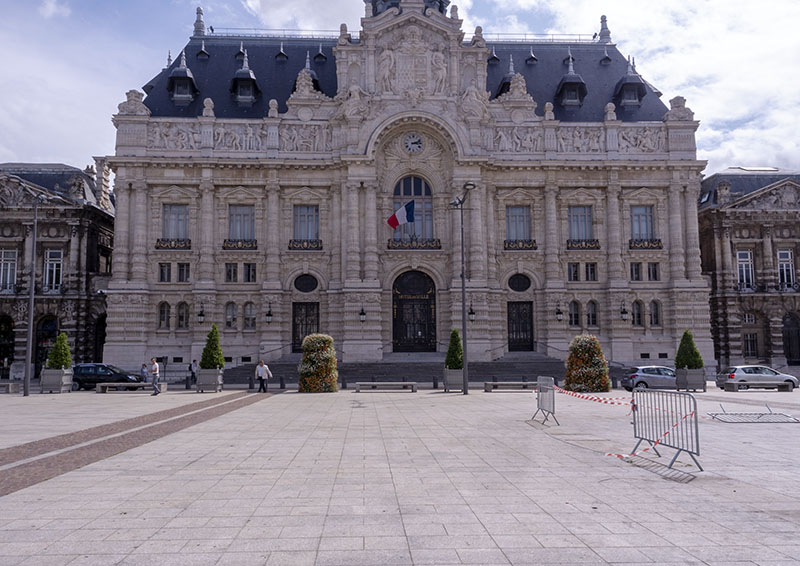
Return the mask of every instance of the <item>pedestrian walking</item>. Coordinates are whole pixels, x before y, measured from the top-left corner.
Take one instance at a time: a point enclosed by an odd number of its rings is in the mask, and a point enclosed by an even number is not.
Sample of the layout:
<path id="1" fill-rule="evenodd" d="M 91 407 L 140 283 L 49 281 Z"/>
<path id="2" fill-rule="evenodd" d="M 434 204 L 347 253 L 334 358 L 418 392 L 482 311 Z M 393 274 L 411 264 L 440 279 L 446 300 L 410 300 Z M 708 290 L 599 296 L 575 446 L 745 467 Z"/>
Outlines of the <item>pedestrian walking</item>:
<path id="1" fill-rule="evenodd" d="M 193 360 L 189 367 L 191 375 L 191 383 L 195 385 L 197 378 L 197 373 L 199 369 L 199 367 L 196 359 L 194 360 Z"/>
<path id="2" fill-rule="evenodd" d="M 140 376 L 143 383 L 147 383 L 149 375 L 149 371 L 147 367 L 147 364 L 143 363 L 140 370 Z"/>
<path id="3" fill-rule="evenodd" d="M 266 380 L 273 377 L 268 367 L 261 359 L 259 363 L 256 367 L 255 371 L 255 375 L 259 382 L 259 387 L 258 392 L 262 392 L 267 393 L 267 387 Z"/>
<path id="4" fill-rule="evenodd" d="M 152 378 L 153 390 L 152 396 L 158 395 L 161 391 L 159 385 L 159 366 L 155 358 L 151 358 L 150 373 Z"/>

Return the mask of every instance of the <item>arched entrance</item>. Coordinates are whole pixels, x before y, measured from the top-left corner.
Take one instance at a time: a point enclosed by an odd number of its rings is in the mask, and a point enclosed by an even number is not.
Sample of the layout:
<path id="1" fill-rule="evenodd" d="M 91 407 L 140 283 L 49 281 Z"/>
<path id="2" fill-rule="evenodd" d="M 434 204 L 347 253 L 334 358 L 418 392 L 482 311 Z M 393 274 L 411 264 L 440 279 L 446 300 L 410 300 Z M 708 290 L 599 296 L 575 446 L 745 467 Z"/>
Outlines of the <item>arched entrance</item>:
<path id="1" fill-rule="evenodd" d="M 38 377 L 42 368 L 45 366 L 49 352 L 55 341 L 58 333 L 58 322 L 55 316 L 50 315 L 42 318 L 37 325 L 36 330 L 35 356 L 34 361 L 35 366 L 34 373 L 34 377 Z"/>
<path id="2" fill-rule="evenodd" d="M 0 378 L 4 379 L 8 379 L 11 364 L 14 360 L 14 341 L 15 337 L 13 319 L 6 315 L 0 315 Z"/>
<path id="3" fill-rule="evenodd" d="M 793 314 L 786 314 L 783 319 L 783 346 L 788 365 L 800 365 L 800 318 Z"/>
<path id="4" fill-rule="evenodd" d="M 435 285 L 432 279 L 425 273 L 418 271 L 409 271 L 398 276 L 393 286 L 393 352 L 436 352 L 436 320 Z"/>
<path id="5" fill-rule="evenodd" d="M 94 341 L 94 351 L 93 362 L 103 362 L 103 351 L 106 338 L 107 322 L 107 315 L 102 313 L 98 318 L 95 324 Z"/>

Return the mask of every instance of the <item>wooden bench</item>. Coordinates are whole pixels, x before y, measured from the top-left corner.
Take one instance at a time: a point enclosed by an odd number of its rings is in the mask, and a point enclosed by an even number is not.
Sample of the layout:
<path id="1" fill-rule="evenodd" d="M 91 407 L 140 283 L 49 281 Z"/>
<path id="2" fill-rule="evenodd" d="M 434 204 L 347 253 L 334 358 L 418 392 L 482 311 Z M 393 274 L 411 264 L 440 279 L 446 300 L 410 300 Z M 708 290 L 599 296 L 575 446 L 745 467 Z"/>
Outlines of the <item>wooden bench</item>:
<path id="1" fill-rule="evenodd" d="M 360 392 L 361 387 L 374 389 L 383 388 L 399 388 L 406 389 L 410 387 L 412 393 L 417 392 L 417 382 L 375 382 L 356 382 L 356 392 Z"/>
<path id="2" fill-rule="evenodd" d="M 96 385 L 96 393 L 106 393 L 110 390 L 121 391 L 149 391 L 152 387 L 152 382 L 120 382 L 116 383 L 110 382 L 108 383 L 100 383 Z M 159 385 L 161 392 L 166 392 L 168 387 L 167 382 L 160 382 Z"/>
<path id="3" fill-rule="evenodd" d="M 505 382 L 494 381 L 490 382 L 484 382 L 484 392 L 490 392 L 496 389 L 513 389 L 517 388 L 526 389 L 535 389 L 538 383 L 534 382 Z"/>
<path id="4" fill-rule="evenodd" d="M 2 380 L 0 383 L 0 392 L 11 394 L 20 392 L 20 383 L 15 381 L 10 381 Z"/>
<path id="5" fill-rule="evenodd" d="M 776 389 L 783 392 L 791 392 L 793 389 L 793 384 L 790 382 L 752 382 L 730 381 L 726 381 L 724 384 L 724 390 L 728 392 L 733 392 L 738 391 L 740 386 L 744 386 L 749 389 Z"/>

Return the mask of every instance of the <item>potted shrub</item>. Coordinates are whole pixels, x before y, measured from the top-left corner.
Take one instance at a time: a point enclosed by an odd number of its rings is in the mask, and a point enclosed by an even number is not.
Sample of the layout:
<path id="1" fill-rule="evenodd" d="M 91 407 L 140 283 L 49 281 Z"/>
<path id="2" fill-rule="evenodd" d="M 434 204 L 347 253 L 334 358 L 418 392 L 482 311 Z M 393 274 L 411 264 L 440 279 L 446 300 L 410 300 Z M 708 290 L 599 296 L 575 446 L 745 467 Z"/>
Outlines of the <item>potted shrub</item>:
<path id="1" fill-rule="evenodd" d="M 694 390 L 701 389 L 706 392 L 706 383 L 704 367 L 704 362 L 694 342 L 692 333 L 688 329 L 683 333 L 675 359 L 676 375 L 676 389 Z"/>
<path id="2" fill-rule="evenodd" d="M 566 372 L 564 384 L 564 389 L 572 391 L 585 392 L 606 392 L 610 390 L 608 366 L 598 339 L 593 335 L 578 335 L 570 342 L 568 358 L 566 364 Z"/>
<path id="3" fill-rule="evenodd" d="M 463 390 L 463 349 L 459 331 L 456 328 L 451 331 L 448 350 L 446 355 L 444 372 L 443 376 L 444 390 L 446 393 L 452 389 Z"/>
<path id="4" fill-rule="evenodd" d="M 338 391 L 338 374 L 336 354 L 332 337 L 325 334 L 312 334 L 305 337 L 302 343 L 303 357 L 298 367 L 299 378 L 298 385 L 298 392 L 306 392 L 313 393 Z"/>
<path id="5" fill-rule="evenodd" d="M 49 353 L 45 368 L 41 370 L 40 379 L 41 393 L 61 393 L 65 391 L 72 391 L 73 384 L 72 379 L 73 375 L 71 355 L 66 333 L 62 332 L 58 335 L 53 347 Z"/>
<path id="6" fill-rule="evenodd" d="M 203 351 L 201 357 L 197 374 L 196 387 L 196 392 L 202 392 L 208 389 L 216 392 L 222 390 L 223 382 L 222 368 L 224 367 L 225 362 L 220 343 L 220 335 L 216 324 L 212 324 L 211 329 L 207 336 L 207 340 Z"/>

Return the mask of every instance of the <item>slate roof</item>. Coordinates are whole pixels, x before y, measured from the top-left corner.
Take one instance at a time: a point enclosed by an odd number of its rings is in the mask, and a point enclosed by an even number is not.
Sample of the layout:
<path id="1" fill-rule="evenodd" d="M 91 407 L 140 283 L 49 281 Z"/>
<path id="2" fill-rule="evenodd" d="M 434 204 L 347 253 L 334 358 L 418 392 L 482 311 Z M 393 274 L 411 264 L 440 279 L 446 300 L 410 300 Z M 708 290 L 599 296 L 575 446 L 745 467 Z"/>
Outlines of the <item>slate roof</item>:
<path id="1" fill-rule="evenodd" d="M 761 168 L 731 167 L 718 173 L 713 174 L 701 181 L 701 190 L 699 202 L 701 209 L 718 208 L 716 189 L 722 181 L 727 181 L 730 185 L 731 201 L 765 187 L 787 179 L 791 179 L 800 182 L 800 171 L 775 168 Z"/>
<path id="2" fill-rule="evenodd" d="M 92 205 L 98 205 L 95 193 L 95 179 L 79 168 L 63 164 L 13 163 L 1 163 L 0 168 L 0 173 L 13 175 L 69 200 L 75 202 L 75 195 L 71 189 L 72 182 L 77 178 L 81 180 L 81 200 Z"/>
<path id="3" fill-rule="evenodd" d="M 203 100 L 208 97 L 213 98 L 215 115 L 220 118 L 244 118 L 259 119 L 267 115 L 269 99 L 278 100 L 280 112 L 285 112 L 298 72 L 305 66 L 306 52 L 311 54 L 311 69 L 316 72 L 322 92 L 331 97 L 337 94 L 336 65 L 332 50 L 337 40 L 332 38 L 285 38 L 258 36 L 236 37 L 207 35 L 191 37 L 185 48 L 187 66 L 191 71 L 199 93 L 189 105 L 179 106 L 172 101 L 167 87 L 169 75 L 180 64 L 179 57 L 143 87 L 147 95 L 144 101 L 154 117 L 173 117 L 188 118 L 202 115 Z M 525 77 L 529 92 L 538 104 L 537 113 L 543 115 L 545 102 L 554 102 L 555 118 L 567 122 L 599 122 L 603 120 L 605 104 L 613 100 L 617 84 L 627 73 L 627 60 L 613 44 L 587 43 L 541 43 L 501 42 L 488 44 L 489 50 L 494 49 L 498 60 L 489 61 L 486 89 L 494 96 L 498 91 L 509 68 L 509 58 L 513 55 L 515 70 Z M 240 45 L 248 52 L 249 66 L 255 75 L 261 94 L 251 107 L 239 107 L 230 91 L 232 78 L 241 67 Z M 646 94 L 640 106 L 622 108 L 617 102 L 617 118 L 625 122 L 640 121 L 660 121 L 667 111 L 658 91 L 645 81 Z M 554 100 L 559 84 L 568 71 L 567 54 L 568 46 L 574 58 L 574 70 L 586 83 L 587 93 L 581 107 L 564 108 Z M 275 58 L 282 47 L 289 59 Z M 321 46 L 326 59 L 315 57 Z M 532 47 L 537 61 L 529 61 Z M 208 57 L 200 53 L 203 44 Z"/>

